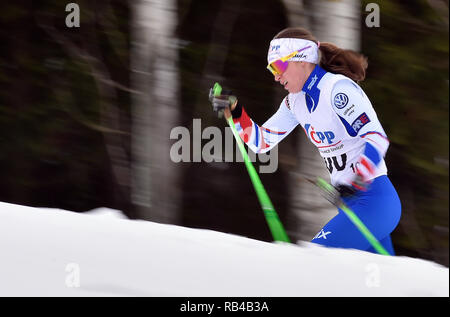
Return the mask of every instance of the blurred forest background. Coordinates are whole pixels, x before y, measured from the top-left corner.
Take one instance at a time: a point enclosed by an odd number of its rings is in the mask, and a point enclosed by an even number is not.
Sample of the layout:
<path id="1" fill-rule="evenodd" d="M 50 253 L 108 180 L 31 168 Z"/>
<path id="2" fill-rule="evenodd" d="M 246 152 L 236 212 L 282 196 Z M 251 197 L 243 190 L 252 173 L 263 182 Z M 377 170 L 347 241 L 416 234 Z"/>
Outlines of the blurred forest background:
<path id="1" fill-rule="evenodd" d="M 394 0 L 390 1 L 320 0 L 119 0 L 75 1 L 80 10 L 80 26 L 69 28 L 66 23 L 68 1 L 55 0 L 37 1 L 2 1 L 0 13 L 0 168 L 1 172 L 0 201 L 33 206 L 45 206 L 81 212 L 102 206 L 122 210 L 128 217 L 232 233 L 271 242 L 271 236 L 243 163 L 172 162 L 168 153 L 176 140 L 170 138 L 171 129 L 180 125 L 193 133 L 193 119 L 201 119 L 202 129 L 212 125 L 224 131 L 226 123 L 213 115 L 207 96 L 209 88 L 217 81 L 232 89 L 254 120 L 261 124 L 275 112 L 285 93 L 266 69 L 266 54 L 270 40 L 282 29 L 289 26 L 302 26 L 311 30 L 318 40 L 332 42 L 364 53 L 369 59 L 368 77 L 361 85 L 371 100 L 391 142 L 386 158 L 390 177 L 398 191 L 403 205 L 403 214 L 399 225 L 392 235 L 397 254 L 429 259 L 448 266 L 449 164 L 448 0 Z M 298 127 L 278 147 L 279 164 L 276 173 L 259 174 L 292 241 L 303 240 L 309 241 L 336 212 L 314 189 L 298 180 L 299 172 L 321 177 L 326 175 L 325 165 Z M 366 23 L 371 3 L 379 5 L 379 27 L 368 27 Z"/>

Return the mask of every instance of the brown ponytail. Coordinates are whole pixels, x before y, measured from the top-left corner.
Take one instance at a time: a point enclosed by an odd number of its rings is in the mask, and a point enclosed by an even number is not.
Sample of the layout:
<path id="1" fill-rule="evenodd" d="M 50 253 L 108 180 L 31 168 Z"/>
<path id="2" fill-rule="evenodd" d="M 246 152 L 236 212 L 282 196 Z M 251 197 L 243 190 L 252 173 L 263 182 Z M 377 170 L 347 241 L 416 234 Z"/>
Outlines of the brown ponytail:
<path id="1" fill-rule="evenodd" d="M 327 71 L 333 73 L 342 74 L 357 82 L 363 81 L 365 78 L 366 70 L 368 66 L 367 58 L 361 54 L 352 50 L 342 49 L 331 43 L 324 42 L 326 43 L 320 43 L 319 49 L 321 53 L 319 65 Z M 309 40 L 318 44 L 317 39 L 306 29 L 299 27 L 291 27 L 283 30 L 276 35 L 273 39 L 282 38 L 297 38 Z"/>

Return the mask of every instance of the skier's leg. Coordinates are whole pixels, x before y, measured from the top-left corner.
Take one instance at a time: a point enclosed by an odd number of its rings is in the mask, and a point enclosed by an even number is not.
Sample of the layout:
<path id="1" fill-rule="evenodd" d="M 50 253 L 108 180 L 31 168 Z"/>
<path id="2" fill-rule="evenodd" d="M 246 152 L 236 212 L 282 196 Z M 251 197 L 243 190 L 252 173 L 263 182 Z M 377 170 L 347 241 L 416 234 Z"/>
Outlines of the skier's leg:
<path id="1" fill-rule="evenodd" d="M 395 228 L 400 218 L 401 210 L 400 201 L 394 189 L 387 176 L 381 176 L 374 180 L 369 190 L 365 192 L 359 192 L 355 198 L 345 201 L 348 206 L 361 220 L 378 240 L 386 238 Z M 324 227 L 314 238 L 312 242 L 331 247 L 352 248 L 362 250 L 368 250 L 371 246 L 370 244 L 342 210 L 339 210 L 339 214 L 328 223 Z M 388 239 L 385 243 L 389 246 Z"/>
<path id="2" fill-rule="evenodd" d="M 362 250 L 366 250 L 370 247 L 370 243 L 363 237 L 361 233 L 356 227 L 342 211 L 332 219 L 318 232 L 311 242 L 330 247 L 343 248 L 350 248 Z"/>

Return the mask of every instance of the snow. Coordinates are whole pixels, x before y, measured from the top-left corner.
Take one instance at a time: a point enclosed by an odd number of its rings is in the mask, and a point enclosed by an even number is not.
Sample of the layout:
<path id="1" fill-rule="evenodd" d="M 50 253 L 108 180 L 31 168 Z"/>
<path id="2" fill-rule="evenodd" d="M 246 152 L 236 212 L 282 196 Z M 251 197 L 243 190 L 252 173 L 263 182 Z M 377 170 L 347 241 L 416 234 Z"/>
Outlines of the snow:
<path id="1" fill-rule="evenodd" d="M 389 257 L 353 250 L 327 248 L 306 242 L 295 244 L 268 243 L 234 235 L 207 230 L 195 229 L 140 220 L 127 220 L 119 211 L 102 208 L 91 213 L 83 214 L 57 209 L 27 207 L 0 202 L 0 296 L 101 296 L 242 297 L 355 296 L 449 296 L 449 269 L 433 262 L 403 256 Z"/>

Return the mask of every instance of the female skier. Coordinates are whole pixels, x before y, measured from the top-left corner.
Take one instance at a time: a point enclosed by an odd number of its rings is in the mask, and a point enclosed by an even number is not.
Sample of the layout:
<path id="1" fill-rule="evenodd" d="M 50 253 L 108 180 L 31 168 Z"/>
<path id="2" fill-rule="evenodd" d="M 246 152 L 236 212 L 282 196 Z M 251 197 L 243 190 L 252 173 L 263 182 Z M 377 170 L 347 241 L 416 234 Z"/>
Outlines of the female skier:
<path id="1" fill-rule="evenodd" d="M 263 153 L 269 151 L 284 138 L 300 123 L 307 137 L 317 148 L 324 159 L 331 178 L 331 183 L 338 189 L 344 201 L 357 215 L 390 254 L 394 255 L 390 234 L 398 224 L 401 213 L 401 204 L 395 189 L 387 176 L 387 169 L 384 158 L 389 145 L 389 141 L 367 96 L 357 83 L 364 79 L 367 62 L 365 57 L 353 51 L 341 49 L 330 43 L 319 43 L 310 32 L 302 28 L 287 28 L 276 35 L 270 43 L 268 54 L 268 69 L 274 76 L 274 80 L 282 85 L 289 93 L 283 100 L 277 112 L 260 127 L 248 115 L 242 105 L 236 102 L 224 112 L 226 117 L 232 116 L 240 136 L 250 149 L 256 153 Z M 339 214 L 329 221 L 312 240 L 312 242 L 330 247 L 351 248 L 375 252 L 370 244 L 343 212 L 339 210 Z"/>

